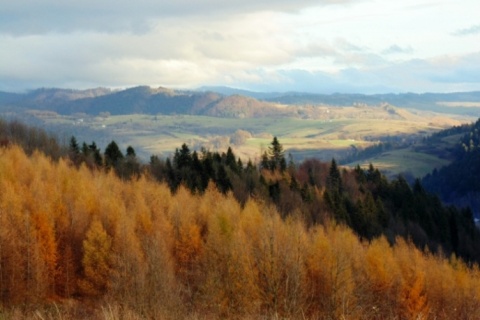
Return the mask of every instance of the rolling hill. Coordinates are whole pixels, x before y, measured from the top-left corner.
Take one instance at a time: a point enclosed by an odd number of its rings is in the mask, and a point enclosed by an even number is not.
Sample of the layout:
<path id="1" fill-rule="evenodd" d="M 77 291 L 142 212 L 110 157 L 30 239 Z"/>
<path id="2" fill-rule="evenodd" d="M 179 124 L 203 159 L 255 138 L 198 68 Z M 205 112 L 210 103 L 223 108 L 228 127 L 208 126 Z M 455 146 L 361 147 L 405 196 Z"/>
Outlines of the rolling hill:
<path id="1" fill-rule="evenodd" d="M 475 116 L 480 117 L 480 92 L 438 94 L 434 93 L 418 94 L 409 93 L 401 94 L 366 95 L 356 94 L 335 94 L 327 95 L 300 93 L 261 93 L 218 87 L 210 88 L 220 92 L 206 91 L 209 87 L 203 88 L 199 91 L 173 90 L 161 87 L 155 88 L 141 86 L 120 90 L 114 90 L 102 88 L 83 90 L 59 89 L 38 89 L 24 94 L 0 92 L 0 108 L 12 107 L 53 111 L 62 115 L 67 115 L 75 113 L 83 113 L 94 115 L 104 112 L 108 112 L 113 115 L 120 115 L 140 113 L 149 114 L 176 114 L 205 115 L 221 117 L 247 117 L 270 116 L 278 115 L 296 117 L 298 107 L 319 106 L 370 106 L 391 105 L 396 107 L 451 114 Z M 293 108 L 278 108 L 287 105 Z"/>
<path id="2" fill-rule="evenodd" d="M 108 113 L 112 115 L 143 114 L 162 114 L 166 115 L 177 114 L 188 114 L 218 116 L 218 117 L 267 116 L 273 115 L 279 111 L 275 103 L 259 101 L 250 97 L 237 95 L 227 96 L 212 92 L 200 92 L 180 91 L 163 88 L 152 88 L 143 86 L 123 90 L 95 89 L 86 90 L 42 89 L 35 90 L 26 94 L 20 94 L 0 93 L 0 107 L 17 107 L 25 109 L 32 109 L 56 112 L 61 115 L 71 115 L 77 113 L 84 113 L 90 115 L 97 115 L 101 113 Z"/>
<path id="3" fill-rule="evenodd" d="M 316 95 L 301 93 L 262 93 L 219 87 L 202 88 L 196 91 L 177 90 L 141 86 L 122 90 L 100 88 L 84 90 L 60 89 L 39 89 L 24 93 L 0 93 L 0 115 L 6 119 L 17 119 L 56 133 L 65 142 L 72 134 L 84 141 L 94 141 L 103 149 L 113 138 L 123 146 L 136 145 L 139 156 L 147 160 L 152 154 L 169 155 L 183 142 L 189 143 L 194 149 L 224 150 L 232 143 L 243 160 L 259 159 L 263 148 L 273 136 L 279 137 L 295 161 L 313 157 L 324 160 L 349 156 L 352 160 L 343 162 L 355 165 L 360 161 L 367 166 L 370 161 L 391 176 L 401 173 L 414 177 L 422 177 L 434 168 L 440 168 L 452 160 L 422 145 L 422 139 L 433 133 L 452 126 L 474 121 L 479 115 L 479 93 L 371 95 L 346 94 Z M 381 154 L 377 152 L 373 157 L 361 152 L 380 143 L 395 143 L 395 149 Z M 238 135 L 244 135 L 248 138 L 238 139 Z M 427 110 L 441 108 L 435 112 Z"/>

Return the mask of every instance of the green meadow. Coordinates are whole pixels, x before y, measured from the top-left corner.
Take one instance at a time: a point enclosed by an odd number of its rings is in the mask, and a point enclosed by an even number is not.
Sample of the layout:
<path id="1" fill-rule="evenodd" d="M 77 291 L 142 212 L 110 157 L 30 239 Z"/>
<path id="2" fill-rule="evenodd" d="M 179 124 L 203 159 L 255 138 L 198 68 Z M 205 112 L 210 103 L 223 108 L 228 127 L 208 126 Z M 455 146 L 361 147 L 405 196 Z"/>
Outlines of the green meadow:
<path id="1" fill-rule="evenodd" d="M 254 118 L 226 118 L 192 115 L 156 115 L 133 114 L 104 117 L 80 115 L 43 118 L 47 125 L 62 127 L 65 135 L 74 134 L 82 141 L 90 142 L 94 141 L 102 148 L 112 140 L 116 141 L 124 148 L 129 145 L 134 146 L 139 156 L 146 161 L 154 154 L 163 157 L 169 156 L 185 142 L 191 149 L 199 150 L 204 149 L 222 151 L 231 146 L 236 154 L 244 160 L 250 159 L 257 162 L 272 140 L 273 136 L 277 136 L 286 151 L 296 161 L 314 157 L 327 161 L 347 155 L 355 148 L 362 149 L 378 142 L 384 137 L 407 137 L 416 136 L 421 138 L 448 126 L 433 122 L 429 118 L 401 119 L 360 119 L 336 117 L 325 119 L 276 118 L 272 117 Z M 405 173 L 415 176 L 420 176 L 429 172 L 434 168 L 447 164 L 447 160 L 437 157 L 434 152 L 424 152 L 408 148 L 400 150 L 394 150 L 364 161 L 360 164 L 365 166 L 372 163 L 390 175 Z M 455 137 L 443 138 L 445 145 L 449 145 L 455 141 Z M 240 131 L 243 138 L 238 138 Z"/>

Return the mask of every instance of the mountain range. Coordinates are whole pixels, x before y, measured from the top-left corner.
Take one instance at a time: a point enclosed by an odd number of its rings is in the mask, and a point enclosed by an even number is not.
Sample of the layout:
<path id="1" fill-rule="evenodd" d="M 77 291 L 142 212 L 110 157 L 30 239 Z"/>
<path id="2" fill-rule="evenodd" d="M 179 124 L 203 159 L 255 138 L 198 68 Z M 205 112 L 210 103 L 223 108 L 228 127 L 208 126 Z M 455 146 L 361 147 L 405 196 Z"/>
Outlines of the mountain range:
<path id="1" fill-rule="evenodd" d="M 184 114 L 242 118 L 273 116 L 297 116 L 297 110 L 285 108 L 285 106 L 308 106 L 317 105 L 340 106 L 365 105 L 371 106 L 388 104 L 403 108 L 417 109 L 442 113 L 480 116 L 480 92 L 436 93 L 414 94 L 415 93 L 370 95 L 356 94 L 313 94 L 296 92 L 278 93 L 269 93 L 255 92 L 224 87 L 203 87 L 196 90 L 174 90 L 161 87 L 155 88 L 140 86 L 121 90 L 115 90 L 104 88 L 81 90 L 46 88 L 38 89 L 24 93 L 18 93 L 0 92 L 0 107 L 3 111 L 11 109 L 31 109 L 52 111 L 62 115 L 81 113 L 96 115 L 102 112 L 107 112 L 113 115 L 134 114 Z"/>

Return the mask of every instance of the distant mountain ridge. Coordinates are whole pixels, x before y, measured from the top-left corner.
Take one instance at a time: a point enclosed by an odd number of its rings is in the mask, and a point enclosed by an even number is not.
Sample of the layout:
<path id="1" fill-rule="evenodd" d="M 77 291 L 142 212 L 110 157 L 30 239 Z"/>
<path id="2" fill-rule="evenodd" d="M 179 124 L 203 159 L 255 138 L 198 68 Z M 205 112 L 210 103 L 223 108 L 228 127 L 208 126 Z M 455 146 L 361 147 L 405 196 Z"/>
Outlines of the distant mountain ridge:
<path id="1" fill-rule="evenodd" d="M 0 108 L 10 107 L 53 111 L 63 115 L 67 115 L 75 113 L 83 113 L 94 115 L 105 112 L 115 115 L 138 113 L 153 114 L 183 114 L 206 115 L 224 117 L 251 117 L 280 115 L 287 116 L 295 114 L 279 105 L 312 106 L 319 105 L 337 106 L 368 105 L 373 106 L 387 104 L 405 108 L 409 108 L 454 114 L 480 116 L 480 92 L 467 92 L 439 94 L 435 93 L 417 94 L 410 93 L 402 94 L 384 94 L 374 95 L 352 94 L 314 94 L 294 92 L 280 93 L 255 92 L 225 87 L 203 87 L 197 90 L 174 90 L 161 87 L 153 88 L 146 86 L 141 86 L 120 90 L 115 90 L 104 88 L 99 88 L 83 90 L 61 89 L 38 89 L 24 94 L 0 92 Z"/>
<path id="2" fill-rule="evenodd" d="M 224 95 L 220 93 L 209 91 L 204 92 L 194 91 L 173 90 L 165 88 L 151 88 L 144 85 L 123 90 L 113 90 L 102 88 L 83 90 L 57 89 L 38 89 L 25 94 L 14 94 L 0 92 L 0 107 L 4 108 L 11 107 L 49 111 L 55 112 L 62 115 L 68 115 L 78 113 L 85 113 L 91 115 L 96 115 L 103 112 L 107 112 L 113 115 L 138 114 L 181 114 L 204 115 L 222 117 L 235 117 L 239 118 L 277 115 L 283 113 L 274 102 L 262 101 L 249 96 L 235 94 L 231 95 Z"/>

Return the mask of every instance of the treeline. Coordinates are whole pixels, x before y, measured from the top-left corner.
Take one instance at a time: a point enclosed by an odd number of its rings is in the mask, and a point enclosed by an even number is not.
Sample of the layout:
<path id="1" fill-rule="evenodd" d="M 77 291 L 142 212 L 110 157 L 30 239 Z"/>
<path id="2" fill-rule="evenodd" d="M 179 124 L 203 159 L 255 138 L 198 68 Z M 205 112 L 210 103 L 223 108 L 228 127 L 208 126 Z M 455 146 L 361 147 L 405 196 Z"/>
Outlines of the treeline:
<path id="1" fill-rule="evenodd" d="M 84 164 L 91 169 L 98 169 L 113 170 L 120 178 L 128 179 L 139 176 L 141 172 L 141 162 L 137 159 L 135 150 L 132 146 L 128 146 L 126 150 L 126 155 L 122 152 L 116 142 L 112 141 L 108 144 L 103 153 L 101 151 L 94 141 L 90 144 L 83 142 L 81 147 L 74 136 L 72 136 L 69 143 L 68 156 L 74 165 L 78 167 L 82 164 Z"/>
<path id="2" fill-rule="evenodd" d="M 463 133 L 459 141 L 453 151 L 455 158 L 453 162 L 449 165 L 434 171 L 423 179 L 422 182 L 427 190 L 439 195 L 443 201 L 457 205 L 470 206 L 475 212 L 480 213 L 480 119 L 472 125 L 450 129 Z"/>
<path id="3" fill-rule="evenodd" d="M 52 134 L 47 133 L 46 131 L 38 128 L 28 126 L 18 121 L 6 121 L 0 118 L 0 147 L 6 147 L 10 145 L 20 145 L 27 154 L 31 154 L 36 150 L 40 150 L 53 159 L 58 159 L 61 157 L 66 155 L 66 148 L 58 141 L 58 137 Z"/>
<path id="4" fill-rule="evenodd" d="M 284 149 L 276 137 L 262 155 L 259 165 L 249 160 L 245 166 L 230 148 L 223 153 L 204 150 L 192 152 L 186 144 L 176 150 L 172 158 L 161 159 L 153 155 L 148 164 L 142 164 L 137 158 L 133 147 L 128 146 L 124 155 L 114 140 L 102 152 L 94 142 L 79 144 L 74 136 L 70 139 L 68 148 L 61 146 L 54 137 L 39 129 L 31 128 L 20 123 L 1 121 L 0 126 L 0 141 L 3 146 L 18 144 L 30 154 L 36 150 L 40 150 L 56 160 L 66 155 L 77 168 L 84 165 L 93 170 L 111 170 L 125 180 L 134 179 L 146 174 L 169 186 L 171 192 L 175 192 L 182 185 L 195 194 L 203 194 L 211 181 L 224 195 L 230 192 L 242 206 L 251 198 L 274 205 L 283 218 L 293 215 L 300 215 L 309 228 L 328 220 L 334 220 L 350 227 L 363 239 L 371 240 L 384 234 L 392 244 L 397 236 L 410 239 L 420 248 L 427 248 L 433 252 L 443 251 L 447 255 L 454 253 L 467 261 L 480 262 L 480 234 L 475 226 L 472 210 L 443 206 L 439 198 L 424 190 L 439 192 L 445 200 L 460 199 L 458 203 L 472 206 L 477 209 L 480 205 L 478 179 L 480 175 L 479 162 L 479 134 L 479 120 L 462 139 L 459 149 L 463 160 L 441 170 L 442 174 L 435 173 L 412 187 L 401 177 L 389 182 L 376 168 L 348 170 L 339 168 L 334 160 L 330 163 L 324 163 L 314 159 L 307 160 L 299 164 L 286 161 Z M 454 189 L 458 190 L 445 196 L 442 192 Z"/>
<path id="5" fill-rule="evenodd" d="M 477 266 L 470 267 L 452 254 L 450 258 L 417 249 L 410 241 L 395 237 L 393 246 L 384 235 L 367 242 L 356 236 L 344 223 L 336 224 L 327 213 L 341 217 L 344 196 L 354 194 L 365 203 L 382 199 L 384 191 L 397 188 L 413 195 L 417 194 L 399 182 L 388 183 L 375 169 L 367 171 L 346 171 L 334 166 L 313 161 L 305 163 L 296 171 L 298 183 L 306 182 L 311 201 L 327 203 L 323 224 L 309 224 L 302 208 L 282 218 L 272 202 L 257 198 L 257 191 L 244 203 L 237 202 L 233 191 L 223 194 L 211 183 L 201 192 L 192 193 L 182 182 L 173 194 L 167 184 L 154 181 L 147 173 L 130 180 L 120 179 L 113 171 L 93 170 L 83 163 L 77 168 L 67 159 L 52 160 L 37 151 L 28 157 L 20 147 L 0 148 L 0 313 L 6 318 L 106 318 L 141 319 L 217 318 L 368 319 L 471 319 L 480 313 L 480 273 Z M 274 181 L 283 185 L 288 174 L 288 166 L 283 173 L 264 169 L 265 189 Z M 382 222 L 383 213 L 374 211 Z M 327 206 L 339 204 L 333 211 Z M 324 182 L 323 191 L 316 185 Z M 347 208 L 347 215 L 339 220 L 352 216 Z M 388 214 L 389 206 L 385 203 L 384 209 Z M 383 190 L 377 180 L 386 186 Z"/>
<path id="6" fill-rule="evenodd" d="M 404 144 L 389 142 L 381 142 L 368 147 L 362 149 L 358 149 L 355 147 L 351 150 L 350 154 L 342 158 L 340 162 L 342 164 L 348 164 L 354 162 L 362 161 L 369 158 L 379 155 L 384 152 L 403 147 L 406 145 Z"/>
<path id="7" fill-rule="evenodd" d="M 147 172 L 161 182 L 165 182 L 173 193 L 182 185 L 194 193 L 202 194 L 211 180 L 224 195 L 230 191 L 243 206 L 251 197 L 273 204 L 283 218 L 293 215 L 300 215 L 308 226 L 314 226 L 328 220 L 333 220 L 351 227 L 361 239 L 371 240 L 384 234 L 392 244 L 397 236 L 412 240 L 419 248 L 427 248 L 433 252 L 441 251 L 448 255 L 454 253 L 467 261 L 480 262 L 480 233 L 475 226 L 472 210 L 444 206 L 438 197 L 426 191 L 417 179 L 412 188 L 402 176 L 390 181 L 372 166 L 366 170 L 359 167 L 353 170 L 341 169 L 333 159 L 330 163 L 324 163 L 314 159 L 307 160 L 298 165 L 285 160 L 283 148 L 275 137 L 257 166 L 250 161 L 244 166 L 229 147 L 226 153 L 209 152 L 204 150 L 199 154 L 195 151 L 191 152 L 186 144 L 177 149 L 172 159 L 162 160 L 156 157 L 151 158 L 150 165 L 146 167 Z"/>

